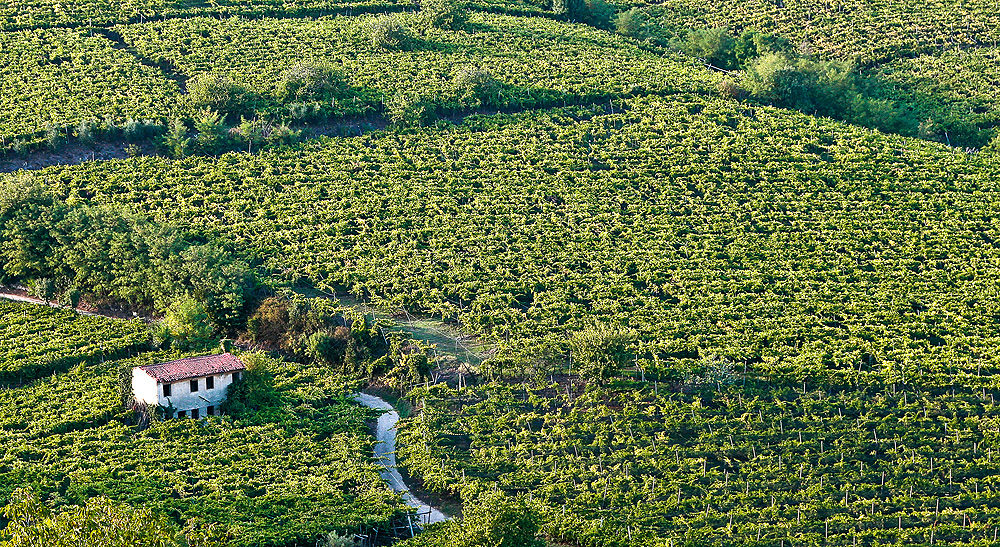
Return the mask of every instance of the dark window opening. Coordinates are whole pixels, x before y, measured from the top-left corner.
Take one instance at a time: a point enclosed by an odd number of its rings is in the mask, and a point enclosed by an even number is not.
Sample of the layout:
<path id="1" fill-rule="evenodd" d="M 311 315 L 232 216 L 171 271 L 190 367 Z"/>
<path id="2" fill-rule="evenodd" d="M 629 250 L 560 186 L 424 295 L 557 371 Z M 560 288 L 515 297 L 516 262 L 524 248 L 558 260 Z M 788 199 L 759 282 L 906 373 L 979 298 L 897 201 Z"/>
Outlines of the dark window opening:
<path id="1" fill-rule="evenodd" d="M 233 381 L 237 381 L 240 380 L 240 372 L 234 372 L 233 375 Z"/>
<path id="2" fill-rule="evenodd" d="M 177 413 L 177 417 L 180 418 L 185 418 L 186 416 L 186 411 L 178 411 Z"/>
<path id="3" fill-rule="evenodd" d="M 195 379 L 190 381 L 190 392 L 194 393 L 198 391 L 199 389 L 199 383 L 197 379 Z"/>
<path id="4" fill-rule="evenodd" d="M 172 395 L 171 390 L 172 385 L 170 384 L 163 384 L 163 395 L 164 397 L 168 397 Z"/>
<path id="5" fill-rule="evenodd" d="M 214 416 L 215 414 L 215 407 L 211 405 L 207 407 L 206 411 L 206 415 L 210 416 Z"/>
<path id="6" fill-rule="evenodd" d="M 199 419 L 199 409 L 192 409 L 191 412 L 191 418 L 194 419 Z"/>
<path id="7" fill-rule="evenodd" d="M 214 376 L 210 376 L 206 378 L 206 390 L 210 389 L 214 389 Z"/>

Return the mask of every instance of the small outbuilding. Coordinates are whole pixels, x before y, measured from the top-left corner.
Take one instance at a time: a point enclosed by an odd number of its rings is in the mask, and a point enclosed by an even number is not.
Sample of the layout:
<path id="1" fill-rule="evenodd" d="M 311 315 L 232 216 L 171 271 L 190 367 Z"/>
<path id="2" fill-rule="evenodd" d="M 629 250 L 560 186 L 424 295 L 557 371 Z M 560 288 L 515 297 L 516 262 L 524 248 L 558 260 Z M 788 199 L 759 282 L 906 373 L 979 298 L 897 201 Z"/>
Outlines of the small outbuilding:
<path id="1" fill-rule="evenodd" d="M 246 368 L 242 361 L 230 353 L 187 358 L 163 363 L 132 368 L 132 384 L 135 400 L 151 406 L 173 407 L 178 418 L 188 417 L 196 419 L 219 414 L 219 405 L 226 399 L 226 388 L 233 382 L 240 379 Z"/>

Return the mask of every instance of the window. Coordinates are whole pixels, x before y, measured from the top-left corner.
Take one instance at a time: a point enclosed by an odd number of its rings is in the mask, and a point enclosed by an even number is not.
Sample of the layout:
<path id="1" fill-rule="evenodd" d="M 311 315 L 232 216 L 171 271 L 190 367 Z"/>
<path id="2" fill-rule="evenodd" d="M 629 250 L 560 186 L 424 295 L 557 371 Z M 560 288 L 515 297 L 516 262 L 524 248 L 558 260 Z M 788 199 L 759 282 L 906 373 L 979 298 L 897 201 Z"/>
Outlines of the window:
<path id="1" fill-rule="evenodd" d="M 210 376 L 206 378 L 206 390 L 213 389 L 214 389 L 214 376 Z"/>
<path id="2" fill-rule="evenodd" d="M 199 409 L 192 409 L 191 412 L 191 418 L 194 419 L 199 419 L 200 415 L 199 414 Z"/>
<path id="3" fill-rule="evenodd" d="M 234 382 L 239 380 L 240 378 L 240 372 L 233 372 L 233 380 Z"/>
<path id="4" fill-rule="evenodd" d="M 190 381 L 190 392 L 193 393 L 198 391 L 199 389 L 199 383 L 197 379 L 195 379 Z"/>
<path id="5" fill-rule="evenodd" d="M 166 397 L 170 397 L 172 393 L 171 394 L 171 389 L 172 385 L 170 384 L 163 384 L 162 388 L 163 390 L 163 396 Z"/>
<path id="6" fill-rule="evenodd" d="M 215 414 L 215 407 L 211 405 L 207 407 L 206 411 L 206 415 L 209 416 L 214 416 Z"/>
<path id="7" fill-rule="evenodd" d="M 186 416 L 186 411 L 178 411 L 177 413 L 177 417 L 180 418 L 185 418 Z"/>

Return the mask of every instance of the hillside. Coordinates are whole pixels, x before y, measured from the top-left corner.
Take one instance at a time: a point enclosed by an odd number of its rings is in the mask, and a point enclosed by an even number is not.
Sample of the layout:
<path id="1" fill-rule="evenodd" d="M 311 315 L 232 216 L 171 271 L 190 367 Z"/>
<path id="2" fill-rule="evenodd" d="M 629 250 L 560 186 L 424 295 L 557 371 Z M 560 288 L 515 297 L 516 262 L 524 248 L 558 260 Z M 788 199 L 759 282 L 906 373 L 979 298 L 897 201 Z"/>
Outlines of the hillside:
<path id="1" fill-rule="evenodd" d="M 423 492 L 462 510 L 461 518 L 429 528 L 401 545 L 673 546 L 678 545 L 991 545 L 1000 526 L 998 442 L 1000 249 L 996 29 L 992 4 L 733 2 L 529 3 L 222 2 L 35 2 L 0 7 L 1 145 L 11 162 L 59 163 L 66 149 L 125 156 L 0 174 L 0 283 L 139 309 L 165 321 L 158 328 L 18 304 L 0 304 L 0 504 L 25 485 L 62 508 L 102 496 L 161 514 L 184 533 L 214 524 L 233 545 L 311 545 L 322 533 L 388 527 L 404 506 L 377 477 L 364 411 L 345 397 L 361 385 L 400 400 L 399 462 Z M 176 356 L 217 351 L 219 337 L 266 353 L 270 403 L 203 422 L 165 420 L 143 430 L 118 395 L 118 370 Z M 186 310 L 210 336 L 187 340 L 176 325 Z M 459 359 L 459 340 L 472 337 L 481 355 Z M 429 323 L 448 336 L 420 336 Z M 421 319 L 390 326 L 386 316 Z"/>

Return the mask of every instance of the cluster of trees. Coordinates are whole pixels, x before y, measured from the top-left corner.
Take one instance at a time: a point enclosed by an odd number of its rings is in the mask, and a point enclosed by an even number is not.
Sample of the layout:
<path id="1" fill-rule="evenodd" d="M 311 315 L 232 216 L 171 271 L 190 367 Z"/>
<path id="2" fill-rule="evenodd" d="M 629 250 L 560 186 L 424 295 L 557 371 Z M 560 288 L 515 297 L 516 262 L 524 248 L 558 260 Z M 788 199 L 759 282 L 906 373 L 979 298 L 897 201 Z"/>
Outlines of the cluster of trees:
<path id="1" fill-rule="evenodd" d="M 983 131 L 965 119 L 953 117 L 943 119 L 917 105 L 906 104 L 892 98 L 884 83 L 876 78 L 864 75 L 852 59 L 823 59 L 813 54 L 807 43 L 795 45 L 787 37 L 746 29 L 736 36 L 726 28 L 690 28 L 681 36 L 664 30 L 664 26 L 658 23 L 651 8 L 633 8 L 616 16 L 615 28 L 618 33 L 661 47 L 683 52 L 702 61 L 708 66 L 732 73 L 718 87 L 724 96 L 797 110 L 808 114 L 828 117 L 883 131 L 959 145 L 984 146 L 992 133 Z"/>
<path id="2" fill-rule="evenodd" d="M 39 298 L 74 307 L 83 299 L 95 304 L 127 305 L 134 309 L 157 313 L 175 311 L 178 316 L 189 313 L 202 313 L 213 330 L 224 333 L 235 331 L 243 326 L 256 280 L 253 270 L 226 244 L 175 224 L 154 223 L 143 217 L 115 207 L 74 202 L 55 196 L 34 179 L 20 177 L 7 180 L 0 189 L 0 285 L 25 285 Z M 193 301 L 196 309 L 192 311 L 186 301 Z"/>

